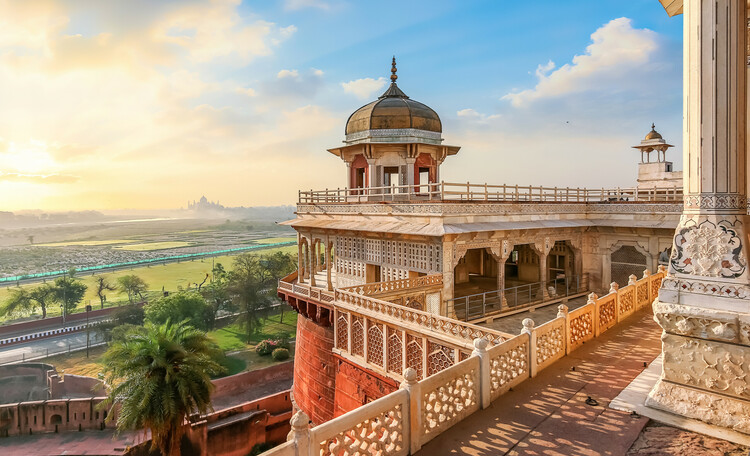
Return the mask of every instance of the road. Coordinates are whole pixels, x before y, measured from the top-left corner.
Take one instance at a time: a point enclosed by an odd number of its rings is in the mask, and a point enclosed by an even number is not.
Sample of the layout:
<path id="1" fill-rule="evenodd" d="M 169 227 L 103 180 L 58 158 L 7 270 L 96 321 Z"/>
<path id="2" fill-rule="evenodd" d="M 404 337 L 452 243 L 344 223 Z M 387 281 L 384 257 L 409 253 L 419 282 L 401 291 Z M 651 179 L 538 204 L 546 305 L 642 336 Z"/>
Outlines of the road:
<path id="1" fill-rule="evenodd" d="M 21 344 L 16 344 L 4 348 L 0 348 L 0 365 L 25 359 L 31 359 L 38 356 L 49 354 L 66 352 L 69 346 L 74 349 L 86 346 L 86 331 L 74 333 L 49 338 L 31 341 Z M 95 331 L 90 331 L 90 344 L 98 343 L 102 340 Z"/>
<path id="2" fill-rule="evenodd" d="M 61 329 L 67 327 L 81 325 L 86 323 L 85 319 L 69 322 L 63 325 L 58 322 L 50 322 L 50 324 L 37 327 L 33 329 L 26 329 L 14 331 L 4 332 L 3 331 L 11 328 L 12 324 L 4 327 L 0 325 L 0 339 L 4 339 L 14 337 L 43 332 L 52 329 Z M 89 324 L 94 326 L 94 323 L 108 319 L 110 315 L 107 315 L 96 318 L 89 318 Z"/>

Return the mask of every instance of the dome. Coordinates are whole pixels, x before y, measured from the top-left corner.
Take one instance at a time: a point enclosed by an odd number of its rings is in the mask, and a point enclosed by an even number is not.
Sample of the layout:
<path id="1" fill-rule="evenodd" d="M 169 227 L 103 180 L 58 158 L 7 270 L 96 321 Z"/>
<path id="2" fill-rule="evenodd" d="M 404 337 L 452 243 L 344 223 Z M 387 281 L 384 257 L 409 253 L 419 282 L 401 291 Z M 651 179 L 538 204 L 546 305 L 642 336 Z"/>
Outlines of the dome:
<path id="1" fill-rule="evenodd" d="M 655 130 L 655 124 L 652 124 L 652 130 L 645 136 L 645 140 L 652 140 L 663 139 L 661 135 Z"/>
<path id="2" fill-rule="evenodd" d="M 345 133 L 348 135 L 369 130 L 402 129 L 415 129 L 439 133 L 442 133 L 442 124 L 437 113 L 425 104 L 410 99 L 396 84 L 397 77 L 394 57 L 392 67 L 391 84 L 387 91 L 376 100 L 360 108 L 351 115 L 347 121 Z"/>

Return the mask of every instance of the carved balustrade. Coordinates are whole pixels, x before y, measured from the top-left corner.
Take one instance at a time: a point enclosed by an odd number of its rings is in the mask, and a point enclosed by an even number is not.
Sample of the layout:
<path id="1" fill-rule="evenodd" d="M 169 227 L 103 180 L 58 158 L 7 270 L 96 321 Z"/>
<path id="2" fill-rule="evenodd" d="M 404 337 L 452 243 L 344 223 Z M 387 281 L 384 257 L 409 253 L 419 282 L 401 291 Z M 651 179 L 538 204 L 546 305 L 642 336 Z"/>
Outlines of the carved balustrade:
<path id="1" fill-rule="evenodd" d="M 354 309 L 375 308 L 385 316 L 395 305 L 388 303 L 363 303 L 368 297 L 343 291 L 347 299 L 359 299 L 358 303 L 349 308 L 337 307 L 336 348 L 342 348 L 362 360 L 368 352 L 367 336 L 383 337 L 377 347 L 383 349 L 382 357 L 370 358 L 381 365 L 380 369 L 392 374 L 400 365 L 403 369 L 401 389 L 312 429 L 308 425 L 309 420 L 301 411 L 293 417 L 290 441 L 263 454 L 271 456 L 380 455 L 384 456 L 414 454 L 427 442 L 481 408 L 489 407 L 492 401 L 561 358 L 650 303 L 656 298 L 665 270 L 652 275 L 647 270 L 639 281 L 632 278 L 629 285 L 619 289 L 615 287 L 601 299 L 592 293 L 587 304 L 569 313 L 565 305 L 560 305 L 557 318 L 538 327 L 529 319 L 524 320 L 522 333 L 506 340 L 495 341 L 490 347 L 490 338 L 479 334 L 473 341 L 473 352 L 463 343 L 452 346 L 441 340 L 426 337 L 400 327 L 378 322 L 368 323 L 369 317 L 356 313 Z M 355 331 L 363 338 L 354 347 L 352 336 Z M 379 328 L 371 333 L 368 328 Z"/>

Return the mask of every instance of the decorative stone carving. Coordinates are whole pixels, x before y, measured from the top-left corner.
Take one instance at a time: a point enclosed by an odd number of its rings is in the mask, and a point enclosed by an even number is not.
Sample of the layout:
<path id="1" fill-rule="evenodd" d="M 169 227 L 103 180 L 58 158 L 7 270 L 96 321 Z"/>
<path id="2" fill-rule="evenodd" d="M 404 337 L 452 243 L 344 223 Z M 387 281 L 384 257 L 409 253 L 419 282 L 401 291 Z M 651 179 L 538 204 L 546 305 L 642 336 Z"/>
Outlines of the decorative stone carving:
<path id="1" fill-rule="evenodd" d="M 673 382 L 744 399 L 750 401 L 750 348 L 724 343 L 669 334 L 665 334 L 662 338 L 664 355 L 664 365 L 663 378 Z"/>
<path id="2" fill-rule="evenodd" d="M 564 323 L 555 325 L 554 328 L 547 332 L 537 335 L 536 353 L 538 366 L 542 364 L 548 360 L 558 356 L 562 352 L 565 350 L 564 341 L 565 336 Z"/>
<path id="3" fill-rule="evenodd" d="M 735 194 L 693 194 L 684 196 L 684 205 L 685 209 L 689 210 L 708 209 L 712 210 L 721 209 L 738 209 L 742 210 L 747 208 L 747 199 L 745 195 Z"/>
<path id="4" fill-rule="evenodd" d="M 491 358 L 490 363 L 490 371 L 491 393 L 494 399 L 496 392 L 520 376 L 529 376 L 528 353 L 528 343 L 524 342 L 502 353 L 498 356 Z"/>
<path id="5" fill-rule="evenodd" d="M 646 405 L 690 418 L 696 418 L 712 424 L 729 428 L 741 432 L 750 433 L 750 402 L 729 397 L 672 383 L 660 379 L 646 399 Z"/>
<path id="6" fill-rule="evenodd" d="M 745 272 L 746 262 L 742 247 L 742 241 L 738 234 L 741 227 L 734 226 L 741 223 L 738 219 L 733 223 L 726 220 L 722 220 L 716 224 L 707 219 L 698 224 L 692 219 L 684 219 L 675 236 L 673 253 L 670 264 L 675 271 L 683 274 L 707 277 L 737 278 Z"/>
<path id="7" fill-rule="evenodd" d="M 424 393 L 422 399 L 422 419 L 424 434 L 427 435 L 440 433 L 445 429 L 453 425 L 455 421 L 462 418 L 469 409 L 477 405 L 478 397 L 478 386 L 475 381 L 476 373 L 473 369 L 463 374 L 449 379 L 438 387 Z"/>
<path id="8" fill-rule="evenodd" d="M 737 314 L 714 310 L 661 302 L 657 301 L 653 305 L 655 319 L 666 333 L 734 343 L 739 342 L 738 319 Z"/>
<path id="9" fill-rule="evenodd" d="M 373 417 L 368 418 L 344 431 L 319 443 L 319 455 L 348 455 L 397 454 L 404 450 L 404 424 L 402 404 L 398 402 L 390 409 Z"/>
<path id="10" fill-rule="evenodd" d="M 728 284 L 717 282 L 701 280 L 687 280 L 683 278 L 678 278 L 671 276 L 662 279 L 662 288 L 668 290 L 701 294 L 719 297 L 747 299 L 750 298 L 750 286 L 737 284 Z"/>

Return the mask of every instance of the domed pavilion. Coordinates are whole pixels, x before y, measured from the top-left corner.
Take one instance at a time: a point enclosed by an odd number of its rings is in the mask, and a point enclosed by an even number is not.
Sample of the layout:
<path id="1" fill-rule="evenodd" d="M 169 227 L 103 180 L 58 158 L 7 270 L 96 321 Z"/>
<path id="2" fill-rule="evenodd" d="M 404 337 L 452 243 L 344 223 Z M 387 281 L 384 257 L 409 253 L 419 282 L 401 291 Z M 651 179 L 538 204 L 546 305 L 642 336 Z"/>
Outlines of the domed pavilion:
<path id="1" fill-rule="evenodd" d="M 347 165 L 347 188 L 354 189 L 373 187 L 385 187 L 373 193 L 406 193 L 410 190 L 426 194 L 430 189 L 427 184 L 436 184 L 439 180 L 439 169 L 446 157 L 457 153 L 461 147 L 442 145 L 442 123 L 438 114 L 428 106 L 407 96 L 397 85 L 397 70 L 394 56 L 392 62 L 390 86 L 380 97 L 356 110 L 346 122 L 344 146 L 330 149 L 331 153 L 340 157 Z"/>

